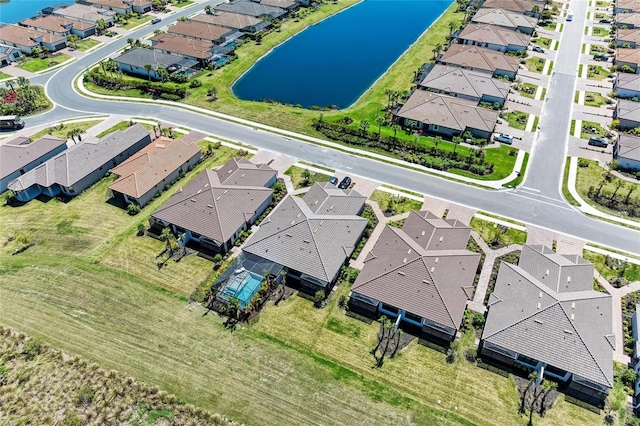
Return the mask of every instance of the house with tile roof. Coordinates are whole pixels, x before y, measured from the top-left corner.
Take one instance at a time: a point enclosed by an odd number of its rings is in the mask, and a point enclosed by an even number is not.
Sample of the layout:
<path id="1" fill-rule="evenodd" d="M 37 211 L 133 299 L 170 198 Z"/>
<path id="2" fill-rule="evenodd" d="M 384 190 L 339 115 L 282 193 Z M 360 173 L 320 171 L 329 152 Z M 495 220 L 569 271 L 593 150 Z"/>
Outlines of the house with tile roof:
<path id="1" fill-rule="evenodd" d="M 82 38 L 96 34 L 96 24 L 90 23 L 71 18 L 67 18 L 51 15 L 42 15 L 36 17 L 24 20 L 19 23 L 19 25 L 32 29 L 65 37 L 72 34 Z"/>
<path id="2" fill-rule="evenodd" d="M 640 13 L 621 13 L 615 16 L 615 20 L 617 28 L 624 29 L 632 29 L 640 26 Z"/>
<path id="3" fill-rule="evenodd" d="M 511 84 L 508 82 L 492 78 L 490 73 L 479 71 L 474 71 L 458 67 L 436 64 L 431 68 L 426 76 L 418 85 L 421 89 L 450 96 L 469 100 L 476 103 L 485 102 L 502 106 L 507 98 Z"/>
<path id="4" fill-rule="evenodd" d="M 142 207 L 147 204 L 160 191 L 199 162 L 202 157 L 202 151 L 196 143 L 187 143 L 181 139 L 171 139 L 164 137 L 160 137 L 110 171 L 119 177 L 109 186 L 110 196 L 127 204 L 134 203 Z"/>
<path id="5" fill-rule="evenodd" d="M 269 206 L 272 200 L 272 187 L 275 183 L 277 171 L 264 164 L 255 164 L 243 158 L 238 159 L 234 158 L 217 170 L 205 170 L 174 195 L 150 216 L 150 226 L 159 232 L 166 227 L 170 227 L 175 234 L 185 234 L 185 243 L 192 241 L 207 251 L 223 254 L 232 248 L 240 233 L 248 229 Z"/>
<path id="6" fill-rule="evenodd" d="M 525 34 L 532 35 L 537 25 L 538 19 L 534 17 L 525 15 L 521 13 L 501 9 L 485 8 L 480 8 L 471 19 L 471 22 L 479 24 L 491 24 L 520 32 Z"/>
<path id="7" fill-rule="evenodd" d="M 262 222 L 259 229 L 245 243 L 243 251 L 287 268 L 287 286 L 299 286 L 305 293 L 314 294 L 318 291 L 330 291 L 338 276 L 342 267 L 346 264 L 362 236 L 369 220 L 358 216 L 363 208 L 366 198 L 353 190 L 342 190 L 329 183 L 315 183 L 302 198 L 291 195 L 286 196 Z"/>
<path id="8" fill-rule="evenodd" d="M 614 7 L 614 13 L 619 15 L 640 11 L 640 0 L 616 0 Z"/>
<path id="9" fill-rule="evenodd" d="M 113 58 L 120 70 L 126 73 L 138 75 L 146 78 L 150 78 L 156 80 L 162 80 L 157 70 L 160 68 L 168 68 L 175 65 L 184 59 L 182 57 L 159 51 L 139 47 L 127 50 L 117 57 Z M 152 68 L 148 73 L 144 66 L 150 64 Z"/>
<path id="10" fill-rule="evenodd" d="M 629 67 L 630 70 L 626 70 L 637 74 L 639 70 L 640 58 L 640 49 L 628 48 L 620 48 L 622 47 L 616 49 L 614 64 L 617 66 L 619 73 L 623 67 Z"/>
<path id="11" fill-rule="evenodd" d="M 0 193 L 6 191 L 9 183 L 24 174 L 61 152 L 67 148 L 66 141 L 50 135 L 46 135 L 41 138 L 33 142 L 27 137 L 20 136 L 4 141 L 0 143 Z"/>
<path id="12" fill-rule="evenodd" d="M 13 62 L 19 60 L 22 56 L 22 52 L 18 49 L 14 47 L 5 45 L 0 43 L 0 67 L 3 67 L 9 65 Z"/>
<path id="13" fill-rule="evenodd" d="M 640 75 L 636 74 L 624 73 L 621 72 L 616 74 L 613 88 L 617 98 L 627 99 L 638 98 L 640 99 Z"/>
<path id="14" fill-rule="evenodd" d="M 623 47 L 635 49 L 640 45 L 640 29 L 618 29 L 616 32 L 615 42 L 617 47 Z"/>
<path id="15" fill-rule="evenodd" d="M 96 24 L 98 20 L 104 20 L 106 24 L 110 26 L 114 24 L 117 13 L 109 10 L 82 4 L 76 3 L 68 5 L 61 5 L 58 7 L 47 8 L 43 9 L 43 13 L 66 18 L 79 20 L 84 22 Z"/>
<path id="16" fill-rule="evenodd" d="M 458 43 L 468 45 L 484 47 L 501 52 L 516 51 L 526 50 L 531 37 L 529 35 L 517 32 L 513 30 L 490 24 L 482 24 L 468 23 L 458 35 Z"/>
<path id="17" fill-rule="evenodd" d="M 640 171 L 640 137 L 630 135 L 623 133 L 619 133 L 613 151 L 613 156 L 618 162 L 619 168 L 631 170 Z"/>
<path id="18" fill-rule="evenodd" d="M 424 336 L 434 337 L 441 341 L 449 342 L 454 339 L 462 321 L 467 302 L 473 297 L 473 282 L 481 254 L 466 250 L 471 231 L 469 227 L 455 219 L 448 220 L 440 218 L 428 211 L 412 211 L 401 229 L 386 226 L 372 250 L 368 253 L 362 270 L 352 287 L 349 302 L 350 310 L 369 316 L 385 315 L 403 326 L 408 326 Z"/>
<path id="19" fill-rule="evenodd" d="M 219 45 L 241 36 L 237 31 L 228 28 L 199 21 L 178 21 L 176 24 L 168 27 L 168 33 L 192 39 L 211 43 Z"/>
<path id="20" fill-rule="evenodd" d="M 296 1 L 292 0 L 259 0 L 260 5 L 268 6 L 277 7 L 285 10 L 290 13 L 300 8 L 300 3 Z"/>
<path id="21" fill-rule="evenodd" d="M 421 90 L 415 90 L 408 99 L 395 114 L 396 119 L 399 124 L 429 133 L 447 137 L 460 136 L 467 131 L 471 132 L 475 137 L 488 139 L 494 130 L 500 112 L 476 106 L 476 102 Z"/>
<path id="22" fill-rule="evenodd" d="M 438 57 L 437 62 L 446 65 L 455 66 L 475 71 L 482 71 L 490 73 L 494 78 L 501 77 L 506 77 L 513 81 L 519 69 L 520 59 L 494 50 L 482 47 L 459 44 L 453 44 L 442 54 Z"/>
<path id="23" fill-rule="evenodd" d="M 229 12 L 217 11 L 213 13 L 198 14 L 192 17 L 190 21 L 197 21 L 232 29 L 241 31 L 247 33 L 256 33 L 265 30 L 271 26 L 271 23 L 252 16 Z"/>
<path id="24" fill-rule="evenodd" d="M 133 12 L 131 1 L 119 0 L 82 0 L 81 3 L 87 5 L 94 7 L 113 11 L 119 14 L 125 15 Z"/>
<path id="25" fill-rule="evenodd" d="M 17 25 L 4 25 L 0 24 L 0 43 L 19 49 L 22 53 L 31 54 L 34 48 L 40 48 L 45 47 L 51 51 L 56 51 L 66 47 L 66 37 L 31 29 Z"/>
<path id="26" fill-rule="evenodd" d="M 70 197 L 76 196 L 104 177 L 108 171 L 133 155 L 151 142 L 151 135 L 141 124 L 136 124 L 124 130 L 114 132 L 100 139 L 90 137 L 60 153 L 9 183 L 8 188 L 14 191 L 16 199 L 23 202 L 29 201 L 41 194 L 51 197 L 61 194 Z"/>
<path id="27" fill-rule="evenodd" d="M 616 108 L 614 112 L 614 117 L 612 118 L 619 120 L 619 129 L 631 129 L 635 128 L 640 127 L 640 102 L 635 102 L 627 100 L 618 100 Z"/>
<path id="28" fill-rule="evenodd" d="M 612 327 L 612 299 L 610 295 L 593 290 L 594 266 L 578 255 L 561 255 L 546 247 L 524 245 L 518 265 L 514 265 L 503 262 L 500 267 L 494 291 L 490 296 L 486 322 L 479 351 L 482 357 L 495 363 L 537 371 L 540 377 L 549 377 L 560 384 L 560 389 L 570 395 L 593 404 L 602 404 L 613 385 L 613 352 L 616 344 Z"/>
<path id="29" fill-rule="evenodd" d="M 499 9 L 518 13 L 531 16 L 538 18 L 539 16 L 539 12 L 534 12 L 534 7 L 537 6 L 539 11 L 543 10 L 544 6 L 543 2 L 531 0 L 487 0 L 482 4 L 482 8 L 487 9 Z"/>
<path id="30" fill-rule="evenodd" d="M 221 3 L 216 6 L 214 10 L 216 12 L 220 11 L 237 13 L 251 16 L 263 19 L 263 18 L 278 19 L 284 17 L 288 13 L 286 10 L 279 7 L 270 6 L 249 0 L 237 0 L 226 3 Z"/>
<path id="31" fill-rule="evenodd" d="M 167 34 L 161 33 L 150 38 L 152 45 L 156 51 L 161 52 L 196 61 L 201 64 L 205 65 L 214 59 L 214 47 L 213 43 L 198 40 L 173 34 Z"/>

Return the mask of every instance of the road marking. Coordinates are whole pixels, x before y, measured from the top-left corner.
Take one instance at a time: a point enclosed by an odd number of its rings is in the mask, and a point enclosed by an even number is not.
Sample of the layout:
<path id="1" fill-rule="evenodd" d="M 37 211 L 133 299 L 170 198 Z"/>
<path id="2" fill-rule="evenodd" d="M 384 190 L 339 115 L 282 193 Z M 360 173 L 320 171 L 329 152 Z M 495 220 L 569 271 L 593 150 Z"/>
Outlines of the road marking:
<path id="1" fill-rule="evenodd" d="M 540 190 L 532 188 L 526 187 L 521 187 L 520 189 L 529 190 L 529 191 L 538 192 L 539 194 Z"/>
<path id="2" fill-rule="evenodd" d="M 537 200 L 528 196 L 523 195 L 515 193 L 516 192 L 509 192 L 507 193 L 513 196 L 514 196 L 531 200 L 535 200 L 537 202 L 549 205 L 558 208 L 565 209 L 563 210 L 575 211 L 575 209 L 566 207 L 558 204 L 557 203 L 561 203 L 560 201 L 556 201 L 556 203 L 546 202 L 548 201 L 541 200 Z M 537 226 L 539 225 L 535 225 L 533 226 Z M 534 194 L 529 194 L 532 195 Z"/>

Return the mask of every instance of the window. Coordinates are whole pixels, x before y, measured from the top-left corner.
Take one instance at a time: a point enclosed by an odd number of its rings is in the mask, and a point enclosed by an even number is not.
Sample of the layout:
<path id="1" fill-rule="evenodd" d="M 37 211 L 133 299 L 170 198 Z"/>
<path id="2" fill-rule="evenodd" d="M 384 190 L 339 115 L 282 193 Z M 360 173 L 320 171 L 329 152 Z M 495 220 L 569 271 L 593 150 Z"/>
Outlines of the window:
<path id="1" fill-rule="evenodd" d="M 419 316 L 411 313 L 410 312 L 406 312 L 405 315 L 406 318 L 413 321 L 421 323 L 422 321 L 422 317 Z"/>
<path id="2" fill-rule="evenodd" d="M 398 309 L 390 305 L 385 304 L 383 303 L 381 308 L 385 310 L 393 313 L 396 314 L 398 313 Z"/>
<path id="3" fill-rule="evenodd" d="M 439 130 L 439 126 L 437 125 L 432 125 L 432 129 L 435 130 Z"/>

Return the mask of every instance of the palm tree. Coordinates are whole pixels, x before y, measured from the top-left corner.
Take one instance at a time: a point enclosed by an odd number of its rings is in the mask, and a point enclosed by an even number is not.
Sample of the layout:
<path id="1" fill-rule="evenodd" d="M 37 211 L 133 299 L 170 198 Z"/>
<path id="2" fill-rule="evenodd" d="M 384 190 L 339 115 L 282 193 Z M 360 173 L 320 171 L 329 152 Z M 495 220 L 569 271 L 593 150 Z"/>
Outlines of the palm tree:
<path id="1" fill-rule="evenodd" d="M 598 189 L 597 194 L 596 192 L 596 197 L 598 197 L 603 187 L 606 183 L 606 180 L 603 179 L 600 183 Z"/>
<path id="2" fill-rule="evenodd" d="M 104 19 L 99 19 L 95 22 L 96 26 L 96 30 L 98 35 L 101 35 L 108 26 L 108 25 Z"/>
<path id="3" fill-rule="evenodd" d="M 133 38 L 129 38 L 128 37 L 127 42 L 131 48 L 133 48 L 135 41 Z"/>
<path id="4" fill-rule="evenodd" d="M 537 371 L 533 371 L 528 375 L 529 381 L 527 385 L 527 386 L 523 392 L 521 400 L 521 403 L 519 411 L 521 413 L 525 413 L 526 409 L 526 398 L 529 391 L 531 387 L 538 379 L 539 375 Z"/>
<path id="5" fill-rule="evenodd" d="M 545 407 L 546 401 L 549 395 L 553 390 L 557 389 L 558 385 L 557 383 L 549 380 L 545 380 L 542 384 L 544 391 L 543 397 L 541 401 L 540 412 L 540 416 L 542 417 L 544 416 L 546 412 L 546 408 Z"/>
<path id="6" fill-rule="evenodd" d="M 208 6 L 205 6 L 204 11 L 205 9 L 206 14 L 211 14 L 213 9 L 214 8 L 210 5 L 206 5 Z"/>
<path id="7" fill-rule="evenodd" d="M 387 109 L 391 109 L 391 105 L 394 91 L 391 89 L 385 89 L 385 95 L 387 95 L 388 99 L 388 104 Z"/>
<path id="8" fill-rule="evenodd" d="M 14 84 L 16 82 L 13 80 L 7 80 L 5 83 L 9 88 L 12 91 L 10 92 L 16 93 Z"/>
<path id="9" fill-rule="evenodd" d="M 635 186 L 633 185 L 629 185 L 629 190 L 627 195 L 625 199 L 625 204 L 628 204 L 629 202 L 630 197 L 632 193 L 635 189 Z"/>
<path id="10" fill-rule="evenodd" d="M 533 426 L 533 412 L 535 411 L 535 407 L 538 400 L 540 396 L 543 392 L 544 391 L 537 386 L 534 388 L 534 392 L 532 400 L 529 409 L 529 419 L 528 426 Z"/>
<path id="11" fill-rule="evenodd" d="M 304 169 L 301 175 L 303 179 L 302 184 L 303 187 L 305 187 L 309 186 L 310 180 L 311 182 L 312 175 L 311 171 L 307 169 Z"/>
<path id="12" fill-rule="evenodd" d="M 381 114 L 376 114 L 374 120 L 378 126 L 378 139 L 380 138 L 381 130 L 381 126 L 384 124 L 385 120 L 384 116 Z"/>
<path id="13" fill-rule="evenodd" d="M 440 52 L 441 52 L 443 47 L 441 43 L 437 43 L 432 50 L 433 54 L 433 59 L 435 60 Z"/>
<path id="14" fill-rule="evenodd" d="M 161 80 L 163 82 L 164 82 L 168 79 L 169 75 L 169 74 L 166 68 L 162 67 L 158 67 L 158 68 L 156 71 L 156 73 Z"/>
<path id="15" fill-rule="evenodd" d="M 455 21 L 453 21 L 449 23 L 449 38 L 451 39 L 453 34 L 459 27 L 459 23 Z"/>
<path id="16" fill-rule="evenodd" d="M 80 38 L 76 35 L 75 34 L 71 34 L 67 36 L 67 41 L 72 47 L 77 48 L 77 42 L 78 42 Z"/>
<path id="17" fill-rule="evenodd" d="M 620 189 L 626 187 L 625 181 L 621 179 L 617 179 L 615 183 L 616 188 L 613 193 L 611 197 L 611 200 L 614 200 L 616 195 L 619 190 Z"/>
<path id="18" fill-rule="evenodd" d="M 393 137 L 395 141 L 396 139 L 397 131 L 402 127 L 399 124 L 395 123 L 391 126 L 394 132 L 394 136 Z"/>
<path id="19" fill-rule="evenodd" d="M 534 5 L 532 9 L 532 11 L 534 14 L 538 14 L 540 10 L 539 7 L 540 6 Z"/>
<path id="20" fill-rule="evenodd" d="M 166 243 L 166 250 L 169 254 L 169 258 L 173 255 L 173 251 L 170 239 L 171 237 L 171 231 L 169 227 L 164 227 L 161 234 L 160 239 Z"/>
<path id="21" fill-rule="evenodd" d="M 150 81 L 150 76 L 151 72 L 153 69 L 153 65 L 149 64 L 145 64 L 143 67 L 147 73 L 148 77 L 148 81 Z"/>
<path id="22" fill-rule="evenodd" d="M 434 139 L 435 149 L 435 153 L 437 156 L 438 150 L 438 146 L 442 139 L 440 136 L 436 136 Z"/>
<path id="23" fill-rule="evenodd" d="M 366 134 L 367 130 L 370 126 L 370 124 L 369 120 L 364 119 L 360 121 L 360 127 L 362 131 L 362 135 L 364 136 Z"/>
<path id="24" fill-rule="evenodd" d="M 453 140 L 454 146 L 453 154 L 455 157 L 457 147 L 462 141 L 463 139 L 460 137 L 453 137 L 452 142 Z"/>

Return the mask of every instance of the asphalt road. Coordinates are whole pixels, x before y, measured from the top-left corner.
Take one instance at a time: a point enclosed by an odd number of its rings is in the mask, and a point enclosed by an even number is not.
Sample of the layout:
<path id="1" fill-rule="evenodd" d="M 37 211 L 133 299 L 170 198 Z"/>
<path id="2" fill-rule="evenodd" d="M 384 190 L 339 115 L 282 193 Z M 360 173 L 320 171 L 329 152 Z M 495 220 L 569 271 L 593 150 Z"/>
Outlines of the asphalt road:
<path id="1" fill-rule="evenodd" d="M 74 77 L 92 64 L 125 46 L 128 37 L 124 37 L 78 60 L 47 78 L 46 86 L 48 95 L 57 107 L 46 113 L 27 120 L 29 126 L 56 122 L 70 117 L 92 113 L 146 116 L 280 153 L 337 169 L 349 174 L 406 188 L 410 190 L 458 203 L 578 237 L 589 241 L 640 254 L 640 232 L 592 219 L 575 210 L 560 198 L 558 189 L 560 185 L 564 160 L 567 130 L 562 138 L 556 138 L 553 144 L 552 134 L 560 135 L 560 130 L 552 131 L 539 142 L 544 149 L 535 148 L 530 164 L 525 184 L 541 192 L 516 190 L 490 191 L 449 181 L 438 177 L 367 159 L 237 124 L 172 107 L 92 99 L 81 96 L 71 89 Z M 558 105 L 564 105 L 565 76 L 555 74 L 549 96 L 557 97 Z M 164 25 L 171 23 L 181 16 L 189 15 L 209 4 L 220 3 L 216 0 L 199 5 L 198 9 L 190 8 L 162 21 Z M 586 5 L 579 13 L 577 9 L 573 26 L 583 28 Z M 134 38 L 140 38 L 150 32 L 151 27 L 145 27 L 128 36 Z M 541 121 L 541 125 L 555 126 L 554 112 L 550 111 L 548 120 L 545 110 L 545 121 Z M 569 125 L 565 122 L 557 124 L 564 129 Z M 547 144 L 553 146 L 547 151 Z M 571 72 L 575 73 L 576 65 Z"/>

